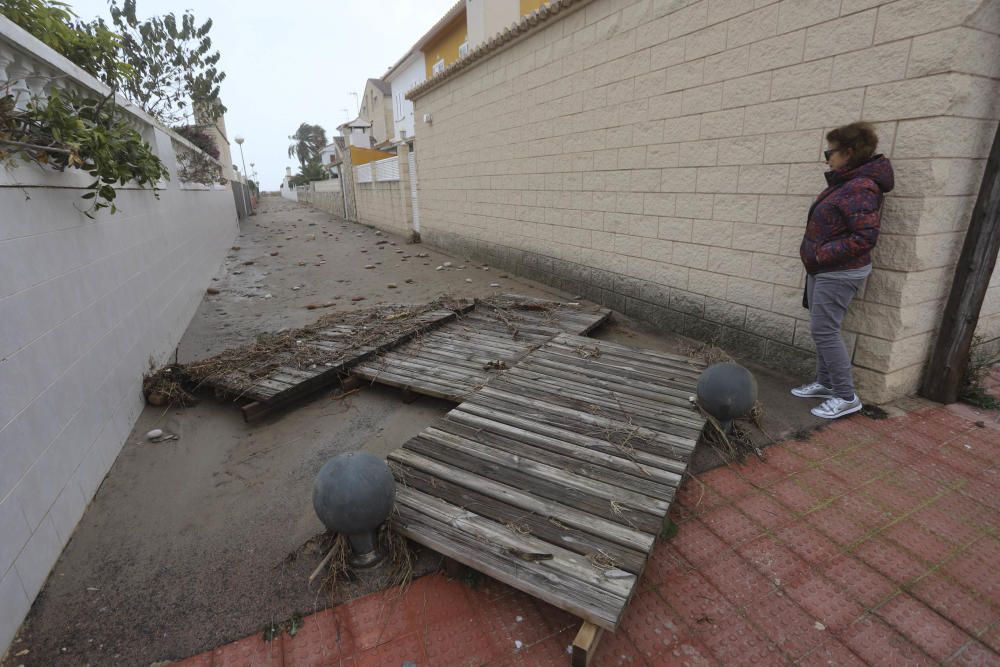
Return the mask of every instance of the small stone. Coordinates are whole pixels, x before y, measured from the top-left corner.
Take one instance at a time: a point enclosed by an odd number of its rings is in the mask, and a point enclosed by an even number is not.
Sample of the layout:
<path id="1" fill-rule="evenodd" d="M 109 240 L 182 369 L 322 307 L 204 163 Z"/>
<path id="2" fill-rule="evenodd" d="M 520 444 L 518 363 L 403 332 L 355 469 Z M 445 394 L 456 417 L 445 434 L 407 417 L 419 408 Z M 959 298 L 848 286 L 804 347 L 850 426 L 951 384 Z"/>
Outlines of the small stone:
<path id="1" fill-rule="evenodd" d="M 254 261 L 247 261 L 243 262 L 243 265 L 253 265 L 254 263 Z"/>
<path id="2" fill-rule="evenodd" d="M 826 629 L 826 626 L 822 623 L 818 621 L 817 620 L 814 624 L 814 628 L 821 631 Z"/>
<path id="3" fill-rule="evenodd" d="M 523 621 L 523 617 L 521 616 L 516 616 L 516 622 L 520 623 L 521 622 Z"/>
<path id="4" fill-rule="evenodd" d="M 239 251 L 241 248 L 241 247 L 237 245 L 238 246 L 233 246 L 232 245 L 231 250 L 235 251 Z"/>
<path id="5" fill-rule="evenodd" d="M 470 283 L 474 282 L 471 280 L 473 279 L 467 278 L 466 277 L 465 282 Z"/>
<path id="6" fill-rule="evenodd" d="M 390 283 L 386 285 L 388 289 L 396 289 L 397 287 L 398 286 L 394 283 Z"/>
<path id="7" fill-rule="evenodd" d="M 291 288 L 293 291 L 297 291 L 301 289 L 301 287 L 299 286 L 294 286 Z"/>
<path id="8" fill-rule="evenodd" d="M 428 253 L 424 252 L 423 252 L 416 254 L 416 257 L 421 258 L 425 258 L 429 256 Z"/>
<path id="9" fill-rule="evenodd" d="M 364 269 L 374 269 L 376 268 L 375 265 L 371 264 L 365 265 Z"/>
<path id="10" fill-rule="evenodd" d="M 280 253 L 277 251 L 273 251 L 269 254 L 272 256 L 276 256 Z"/>
<path id="11" fill-rule="evenodd" d="M 979 428 L 985 428 L 986 426 L 985 422 L 980 420 L 975 422 L 975 426 Z"/>
<path id="12" fill-rule="evenodd" d="M 400 249 L 399 249 L 395 251 L 397 254 L 401 254 L 405 252 L 404 250 Z"/>
<path id="13" fill-rule="evenodd" d="M 442 264 L 443 267 L 447 268 L 452 266 L 452 263 L 448 261 L 447 261 Z"/>
<path id="14" fill-rule="evenodd" d="M 444 266 L 439 266 L 441 265 L 437 266 L 435 270 L 438 271 L 440 271 L 444 269 Z"/>
<path id="15" fill-rule="evenodd" d="M 405 283 L 409 284 L 413 284 L 414 282 L 414 280 L 410 278 L 409 278 L 405 280 Z"/>
<path id="16" fill-rule="evenodd" d="M 501 285 L 498 283 L 491 283 L 490 286 L 492 288 L 499 288 Z"/>
<path id="17" fill-rule="evenodd" d="M 147 432 L 146 437 L 148 440 L 152 440 L 160 438 L 164 435 L 163 429 L 154 429 Z"/>
<path id="18" fill-rule="evenodd" d="M 502 279 L 508 278 L 509 277 L 508 274 L 501 274 L 499 277 Z"/>
<path id="19" fill-rule="evenodd" d="M 266 293 L 263 298 L 268 299 L 272 298 L 272 294 L 268 293 Z"/>
<path id="20" fill-rule="evenodd" d="M 320 304 L 310 303 L 312 304 L 305 305 L 306 309 L 313 310 L 318 309 L 322 307 Z"/>
<path id="21" fill-rule="evenodd" d="M 514 643 L 517 650 L 521 649 L 524 643 L 520 640 L 515 640 Z"/>
<path id="22" fill-rule="evenodd" d="M 365 297 L 361 296 L 356 296 L 351 299 L 354 302 L 365 300 Z"/>
<path id="23" fill-rule="evenodd" d="M 216 295 L 220 293 L 219 289 L 212 287 L 210 287 L 206 289 L 206 293 L 210 295 Z"/>

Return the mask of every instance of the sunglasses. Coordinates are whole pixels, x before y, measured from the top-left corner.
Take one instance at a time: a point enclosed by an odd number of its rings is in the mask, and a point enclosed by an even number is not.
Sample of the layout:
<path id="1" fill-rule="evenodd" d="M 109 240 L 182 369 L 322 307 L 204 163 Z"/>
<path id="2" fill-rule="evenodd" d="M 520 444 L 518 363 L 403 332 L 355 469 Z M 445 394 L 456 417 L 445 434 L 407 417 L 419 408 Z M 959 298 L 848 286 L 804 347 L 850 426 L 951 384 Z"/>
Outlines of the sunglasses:
<path id="1" fill-rule="evenodd" d="M 824 150 L 823 154 L 826 160 L 829 160 L 831 156 L 835 153 L 839 152 L 843 149 L 839 148 L 835 148 L 835 149 Z"/>

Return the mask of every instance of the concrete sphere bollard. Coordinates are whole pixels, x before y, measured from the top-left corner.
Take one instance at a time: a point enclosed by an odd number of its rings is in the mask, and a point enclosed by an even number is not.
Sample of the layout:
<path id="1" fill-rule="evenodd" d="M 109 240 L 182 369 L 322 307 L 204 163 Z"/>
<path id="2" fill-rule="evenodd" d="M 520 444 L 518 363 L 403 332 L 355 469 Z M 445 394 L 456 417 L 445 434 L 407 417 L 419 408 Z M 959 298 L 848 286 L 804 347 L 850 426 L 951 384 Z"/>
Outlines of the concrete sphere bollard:
<path id="1" fill-rule="evenodd" d="M 714 364 L 706 369 L 699 378 L 697 386 L 697 394 L 699 402 L 705 410 L 719 421 L 724 431 L 729 432 L 733 419 L 748 414 L 757 400 L 758 389 L 756 380 L 747 368 L 731 362 Z"/>
<path id="2" fill-rule="evenodd" d="M 359 567 L 371 566 L 380 561 L 382 557 L 377 548 L 377 528 L 387 520 L 393 508 L 395 495 L 395 482 L 386 462 L 381 458 L 366 452 L 350 452 L 335 456 L 322 467 L 314 480 L 313 503 L 316 514 L 329 531 L 344 534 L 350 542 L 354 556 L 352 564 Z"/>

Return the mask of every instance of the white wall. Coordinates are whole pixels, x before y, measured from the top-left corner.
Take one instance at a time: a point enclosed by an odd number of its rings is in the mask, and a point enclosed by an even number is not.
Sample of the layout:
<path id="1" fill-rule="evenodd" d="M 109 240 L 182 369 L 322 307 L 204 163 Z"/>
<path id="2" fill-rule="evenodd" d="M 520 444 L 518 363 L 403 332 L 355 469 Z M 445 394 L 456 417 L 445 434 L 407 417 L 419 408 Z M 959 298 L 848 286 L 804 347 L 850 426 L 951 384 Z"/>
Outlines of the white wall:
<path id="1" fill-rule="evenodd" d="M 175 152 L 193 146 L 136 113 L 141 131 L 173 175 L 156 200 L 149 190 L 122 188 L 117 195 L 118 214 L 101 213 L 92 221 L 76 210 L 85 204 L 80 187 L 88 178 L 71 170 L 62 174 L 38 167 L 0 168 L 0 491 L 0 652 L 8 645 L 95 492 L 117 456 L 143 406 L 141 381 L 151 359 L 160 364 L 170 357 L 238 230 L 232 190 L 227 186 L 185 185 L 177 182 Z M 68 74 L 62 84 L 104 92 L 96 82 L 0 16 L 0 59 L 14 59 L 20 71 L 45 70 Z"/>
<path id="2" fill-rule="evenodd" d="M 426 76 L 425 64 L 422 52 L 413 54 L 385 78 L 391 85 L 393 96 L 394 141 L 401 141 L 403 131 L 408 139 L 415 135 L 414 112 L 413 103 L 405 98 L 405 94 L 413 87 L 425 80 Z"/>

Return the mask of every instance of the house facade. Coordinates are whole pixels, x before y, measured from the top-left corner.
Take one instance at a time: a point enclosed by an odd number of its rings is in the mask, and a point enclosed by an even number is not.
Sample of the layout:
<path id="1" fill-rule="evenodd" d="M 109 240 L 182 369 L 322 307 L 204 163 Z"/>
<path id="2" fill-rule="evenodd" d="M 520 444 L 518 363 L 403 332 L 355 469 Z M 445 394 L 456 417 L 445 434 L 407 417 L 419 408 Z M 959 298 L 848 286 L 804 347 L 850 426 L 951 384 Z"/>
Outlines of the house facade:
<path id="1" fill-rule="evenodd" d="M 359 118 L 370 123 L 370 135 L 373 145 L 381 145 L 394 136 L 394 129 L 392 100 L 390 84 L 381 79 L 368 79 L 362 96 L 359 114 Z"/>

